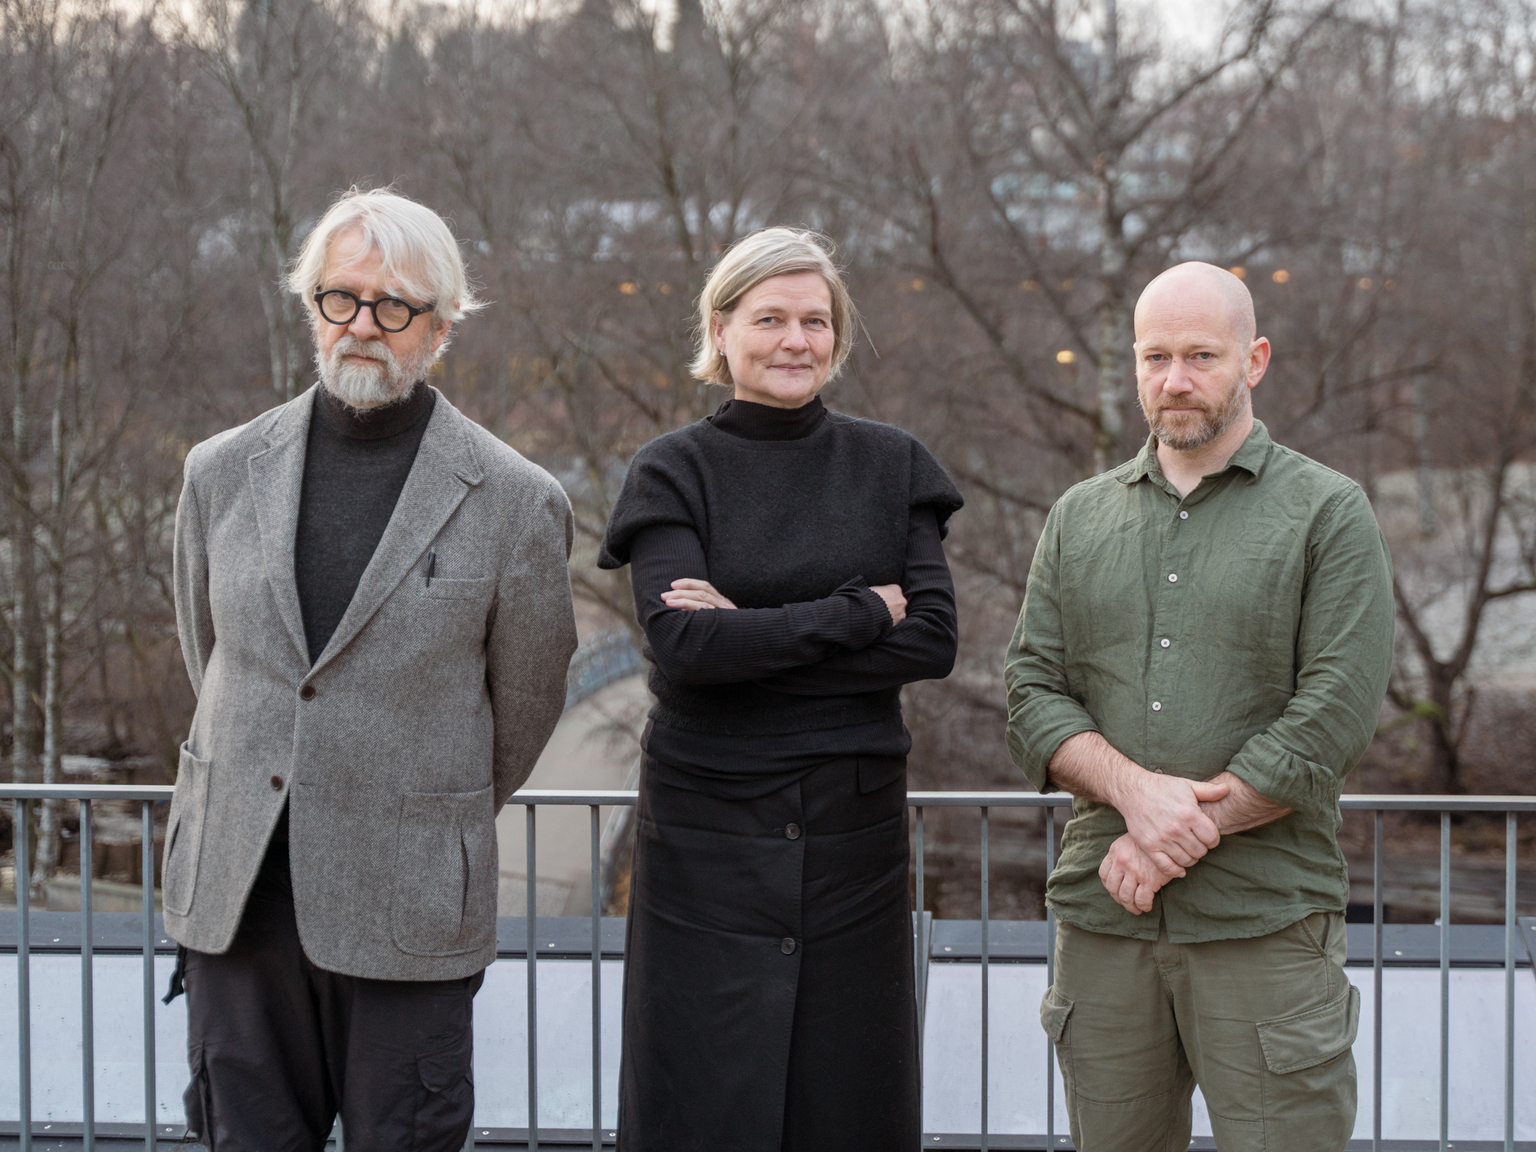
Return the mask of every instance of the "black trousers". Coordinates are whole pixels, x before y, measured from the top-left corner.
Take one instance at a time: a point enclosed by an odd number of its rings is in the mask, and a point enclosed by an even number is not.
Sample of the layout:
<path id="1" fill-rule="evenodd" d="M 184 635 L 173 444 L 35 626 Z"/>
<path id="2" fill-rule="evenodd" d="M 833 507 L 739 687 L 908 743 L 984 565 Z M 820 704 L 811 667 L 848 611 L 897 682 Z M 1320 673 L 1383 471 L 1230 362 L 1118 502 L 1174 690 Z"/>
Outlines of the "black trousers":
<path id="1" fill-rule="evenodd" d="M 191 1082 L 185 1094 L 188 1124 L 211 1152 L 320 1152 L 339 1111 L 348 1152 L 460 1152 L 473 1119 L 472 1000 L 484 976 L 437 982 L 371 980 L 324 971 L 310 963 L 301 946 L 285 867 L 274 866 L 273 853 L 261 872 L 230 950 L 220 955 L 186 951 L 182 976 L 187 999 Z"/>
<path id="2" fill-rule="evenodd" d="M 662 783 L 648 765 L 642 781 L 628 925 L 618 1140 L 621 1152 L 885 1152 L 916 1147 L 921 1138 L 904 762 L 846 758 L 825 763 L 795 784 L 755 800 L 723 799 Z"/>

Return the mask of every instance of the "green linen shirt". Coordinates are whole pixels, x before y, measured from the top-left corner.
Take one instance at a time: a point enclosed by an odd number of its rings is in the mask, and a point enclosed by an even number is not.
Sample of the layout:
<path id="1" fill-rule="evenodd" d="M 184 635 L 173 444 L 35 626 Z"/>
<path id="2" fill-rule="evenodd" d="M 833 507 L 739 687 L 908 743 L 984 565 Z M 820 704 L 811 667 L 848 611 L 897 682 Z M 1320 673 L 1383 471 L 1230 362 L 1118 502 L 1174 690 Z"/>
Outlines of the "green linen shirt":
<path id="1" fill-rule="evenodd" d="M 1034 556 L 1022 611 L 1006 660 L 1010 755 L 1038 790 L 1053 791 L 1046 767 L 1064 739 L 1093 730 L 1143 768 L 1203 781 L 1227 769 L 1293 814 L 1250 831 L 1233 834 L 1160 892 L 1150 913 L 1135 917 L 1112 900 L 1096 873 L 1110 844 L 1127 830 L 1122 815 L 1107 805 L 1077 799 L 1063 835 L 1060 861 L 1048 880 L 1047 901 L 1061 919 L 1093 931 L 1152 940 L 1165 921 L 1171 942 L 1194 942 L 1268 935 L 1315 911 L 1342 911 L 1348 899 L 1348 870 L 1337 841 L 1342 783 L 1373 737 L 1393 655 L 1394 611 L 1389 552 L 1365 493 L 1353 481 L 1271 440 L 1258 422 L 1227 466 L 1182 498 L 1162 474 L 1151 437 L 1135 460 L 1074 486 L 1052 508 Z"/>

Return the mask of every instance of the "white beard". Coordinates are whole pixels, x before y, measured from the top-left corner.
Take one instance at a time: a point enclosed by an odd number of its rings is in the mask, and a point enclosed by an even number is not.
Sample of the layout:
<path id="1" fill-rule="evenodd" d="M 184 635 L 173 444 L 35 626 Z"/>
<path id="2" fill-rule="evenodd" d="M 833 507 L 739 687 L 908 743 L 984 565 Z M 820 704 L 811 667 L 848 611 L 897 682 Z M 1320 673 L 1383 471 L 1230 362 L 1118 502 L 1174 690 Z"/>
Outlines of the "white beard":
<path id="1" fill-rule="evenodd" d="M 399 360 L 381 340 L 363 341 L 351 335 L 340 337 L 327 356 L 317 352 L 316 360 L 323 386 L 346 405 L 359 410 L 389 405 L 405 397 L 436 360 L 437 354 L 428 343 L 423 343 L 416 353 Z M 374 362 L 363 364 L 346 361 L 342 358 L 349 355 L 367 356 Z"/>

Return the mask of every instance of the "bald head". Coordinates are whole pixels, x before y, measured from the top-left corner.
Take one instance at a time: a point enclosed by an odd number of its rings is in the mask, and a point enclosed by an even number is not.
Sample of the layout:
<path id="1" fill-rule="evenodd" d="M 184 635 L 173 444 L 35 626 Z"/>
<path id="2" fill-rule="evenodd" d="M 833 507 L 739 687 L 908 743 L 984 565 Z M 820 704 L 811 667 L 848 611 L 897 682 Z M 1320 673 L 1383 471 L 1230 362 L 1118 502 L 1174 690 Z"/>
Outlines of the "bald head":
<path id="1" fill-rule="evenodd" d="M 1143 337 L 1145 330 L 1170 322 L 1208 327 L 1219 324 L 1234 339 L 1247 345 L 1256 338 L 1256 321 L 1251 295 L 1242 280 L 1226 270 L 1207 263 L 1193 261 L 1180 264 L 1163 272 L 1149 283 L 1137 301 L 1134 320 L 1138 341 Z"/>
<path id="2" fill-rule="evenodd" d="M 1213 444 L 1230 455 L 1252 424 L 1250 392 L 1264 374 L 1269 358 L 1269 341 L 1257 337 L 1253 304 L 1245 284 L 1233 274 L 1207 263 L 1188 262 L 1163 272 L 1146 287 L 1137 303 L 1134 316 L 1137 384 L 1143 411 L 1160 445 L 1177 452 L 1204 452 Z"/>

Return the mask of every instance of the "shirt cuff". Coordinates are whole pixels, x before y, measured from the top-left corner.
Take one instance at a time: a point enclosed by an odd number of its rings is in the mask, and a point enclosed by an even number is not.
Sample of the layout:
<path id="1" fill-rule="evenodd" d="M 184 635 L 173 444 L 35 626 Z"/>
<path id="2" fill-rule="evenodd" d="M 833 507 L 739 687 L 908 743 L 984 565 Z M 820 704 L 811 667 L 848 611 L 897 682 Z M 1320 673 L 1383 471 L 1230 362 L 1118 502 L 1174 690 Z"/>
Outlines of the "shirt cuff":
<path id="1" fill-rule="evenodd" d="M 1328 766 L 1309 761 L 1285 748 L 1268 732 L 1261 732 L 1250 739 L 1230 762 L 1228 769 L 1270 801 L 1284 806 L 1312 819 L 1325 820 L 1336 811 L 1343 784 L 1339 775 Z"/>
<path id="2" fill-rule="evenodd" d="M 1063 696 L 1050 696 L 1027 703 L 1009 720 L 1007 740 L 1011 757 L 1037 791 L 1043 794 L 1061 790 L 1049 778 L 1049 764 L 1057 749 L 1069 738 L 1082 732 L 1099 730 L 1089 713 L 1073 699 Z"/>

